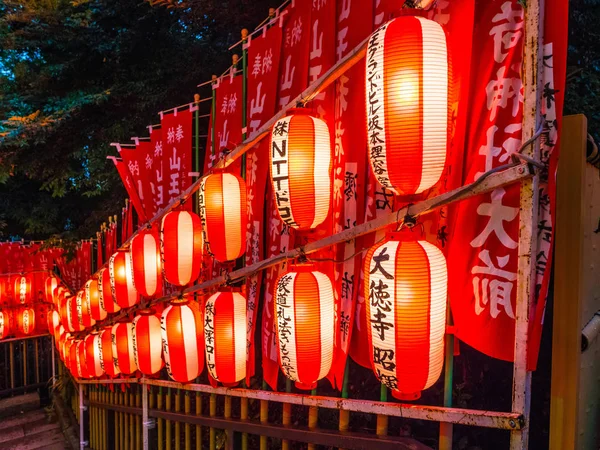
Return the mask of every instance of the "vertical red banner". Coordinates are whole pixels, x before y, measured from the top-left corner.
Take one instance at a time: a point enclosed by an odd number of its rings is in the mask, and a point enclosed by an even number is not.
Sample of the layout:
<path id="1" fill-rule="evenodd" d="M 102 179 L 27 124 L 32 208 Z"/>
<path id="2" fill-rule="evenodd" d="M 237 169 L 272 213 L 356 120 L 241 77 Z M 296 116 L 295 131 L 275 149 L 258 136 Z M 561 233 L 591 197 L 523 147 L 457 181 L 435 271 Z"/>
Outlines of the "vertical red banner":
<path id="1" fill-rule="evenodd" d="M 114 157 L 108 157 L 108 159 L 112 160 L 115 165 L 126 190 L 128 195 L 142 222 L 145 222 L 147 218 L 145 214 L 143 205 L 136 188 L 136 184 L 131 174 L 124 161 Z"/>
<path id="2" fill-rule="evenodd" d="M 166 169 L 163 158 L 164 154 L 163 148 L 162 135 L 163 131 L 161 127 L 149 127 L 150 137 L 150 147 L 149 151 L 151 156 L 150 166 L 148 175 L 150 188 L 152 216 L 156 215 L 159 211 L 167 205 L 168 199 L 165 188 L 165 179 Z"/>
<path id="3" fill-rule="evenodd" d="M 242 103 L 243 99 L 242 84 L 242 76 L 235 76 L 233 73 L 222 77 L 212 86 L 216 93 L 216 113 L 214 122 L 215 130 L 215 150 L 218 156 L 225 149 L 230 151 L 242 141 Z"/>

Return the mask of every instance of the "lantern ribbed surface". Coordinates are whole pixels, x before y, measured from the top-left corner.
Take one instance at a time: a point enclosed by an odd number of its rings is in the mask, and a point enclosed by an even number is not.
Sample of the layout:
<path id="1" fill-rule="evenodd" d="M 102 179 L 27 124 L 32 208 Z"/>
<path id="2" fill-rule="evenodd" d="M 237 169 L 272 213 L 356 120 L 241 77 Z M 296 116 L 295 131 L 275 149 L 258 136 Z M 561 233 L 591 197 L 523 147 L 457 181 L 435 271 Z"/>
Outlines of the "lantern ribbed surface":
<path id="1" fill-rule="evenodd" d="M 31 291 L 32 289 L 30 276 L 26 275 L 20 275 L 15 277 L 14 282 L 13 301 L 16 306 L 27 304 L 31 301 Z"/>
<path id="2" fill-rule="evenodd" d="M 163 268 L 165 279 L 170 283 L 177 286 L 185 286 L 196 280 L 199 276 L 201 267 L 202 247 L 201 220 L 196 214 L 185 211 L 173 211 L 163 216 L 161 227 L 161 248 L 163 256 Z"/>
<path id="3" fill-rule="evenodd" d="M 163 368 L 162 351 L 162 344 L 161 325 L 159 317 L 152 311 L 141 311 L 139 315 L 133 320 L 133 332 L 134 354 L 137 367 L 144 375 L 153 375 L 159 372 Z"/>
<path id="4" fill-rule="evenodd" d="M 113 296 L 120 308 L 127 308 L 139 303 L 140 298 L 134 284 L 133 273 L 133 267 L 130 252 L 117 252 L 110 257 L 109 264 L 109 269 L 110 283 Z"/>
<path id="5" fill-rule="evenodd" d="M 270 173 L 277 211 L 282 221 L 291 227 L 304 230 L 314 228 L 323 222 L 328 216 L 331 192 L 331 147 L 329 131 L 326 123 L 322 120 L 303 113 L 299 113 L 282 118 L 276 122 L 271 131 L 270 154 Z"/>
<path id="6" fill-rule="evenodd" d="M 211 376 L 225 385 L 233 385 L 246 377 L 246 320 L 246 298 L 239 293 L 229 292 L 221 292 L 213 295 L 206 302 L 204 328 L 206 364 Z"/>
<path id="7" fill-rule="evenodd" d="M 280 366 L 284 374 L 291 380 L 296 382 L 296 386 L 302 389 L 313 389 L 317 381 L 325 377 L 331 368 L 333 356 L 335 315 L 332 283 L 328 276 L 315 270 L 312 264 L 292 266 L 288 272 L 278 278 L 275 288 L 275 313 Z"/>
<path id="8" fill-rule="evenodd" d="M 210 252 L 216 260 L 223 262 L 237 259 L 244 254 L 246 243 L 247 208 L 246 197 L 246 185 L 244 180 L 239 176 L 227 173 L 215 173 L 202 178 L 199 197 L 199 206 L 204 240 Z"/>
<path id="9" fill-rule="evenodd" d="M 78 311 L 78 318 L 80 326 L 84 329 L 95 325 L 96 321 L 91 317 L 91 299 L 86 293 L 85 287 L 84 289 L 79 291 L 76 298 Z"/>
<path id="10" fill-rule="evenodd" d="M 0 311 L 0 339 L 5 339 L 7 336 L 11 334 L 11 326 L 10 328 L 11 320 L 10 313 L 7 311 Z"/>
<path id="11" fill-rule="evenodd" d="M 88 371 L 88 375 L 92 378 L 96 378 L 101 377 L 104 373 L 101 363 L 100 352 L 100 343 L 99 345 L 100 335 L 97 333 L 93 333 L 86 336 L 85 341 L 85 350 L 86 366 Z"/>
<path id="12" fill-rule="evenodd" d="M 100 307 L 109 314 L 114 313 L 120 311 L 121 307 L 116 302 L 112 291 L 110 274 L 108 268 L 103 268 L 99 271 L 98 282 L 98 288 Z"/>
<path id="13" fill-rule="evenodd" d="M 30 335 L 34 333 L 35 329 L 35 312 L 33 308 L 24 307 L 18 312 L 17 319 L 17 325 L 18 331 L 24 335 Z"/>
<path id="14" fill-rule="evenodd" d="M 158 293 L 160 293 L 162 281 L 162 268 L 159 244 L 159 240 L 153 231 L 142 231 L 132 239 L 130 250 L 133 267 L 134 284 L 137 290 L 142 296 L 148 298 L 153 297 Z"/>
<path id="15" fill-rule="evenodd" d="M 391 234 L 388 240 L 371 248 L 366 255 L 364 270 L 365 301 L 368 327 L 368 338 L 372 367 L 379 380 L 392 390 L 392 394 L 398 398 L 408 400 L 419 398 L 421 391 L 431 386 L 440 377 L 444 356 L 444 339 L 446 319 L 447 277 L 446 261 L 441 251 L 431 243 L 400 235 Z"/>
<path id="16" fill-rule="evenodd" d="M 367 129 L 371 167 L 377 179 L 382 186 L 400 195 L 418 194 L 430 188 L 438 182 L 444 169 L 448 145 L 449 125 L 449 69 L 448 54 L 445 34 L 441 26 L 435 22 L 421 17 L 403 16 L 386 23 L 372 34 L 368 44 L 366 62 L 366 95 Z"/>
<path id="17" fill-rule="evenodd" d="M 82 292 L 78 291 L 75 296 L 69 297 L 67 300 L 67 313 L 68 323 L 70 331 L 82 331 L 84 328 L 79 319 L 79 314 L 81 306 L 82 298 Z"/>
<path id="18" fill-rule="evenodd" d="M 100 300 L 100 296 L 98 280 L 92 279 L 86 282 L 84 289 L 86 302 L 89 307 L 89 311 L 90 315 L 93 320 L 98 321 L 104 320 L 107 316 L 107 312 L 102 306 Z"/>
<path id="19" fill-rule="evenodd" d="M 100 360 L 102 369 L 108 376 L 113 378 L 117 376 L 120 372 L 119 368 L 116 363 L 116 355 L 113 351 L 111 327 L 105 327 L 100 333 L 99 347 L 100 351 Z"/>
<path id="20" fill-rule="evenodd" d="M 203 369 L 204 361 L 204 349 L 203 320 L 197 305 L 191 302 L 187 303 L 179 303 L 175 302 L 163 311 L 161 319 L 161 327 L 164 355 L 164 359 L 169 376 L 174 380 L 180 382 L 188 382 L 199 376 Z"/>
<path id="21" fill-rule="evenodd" d="M 76 340 L 74 345 L 76 348 L 76 358 L 77 376 L 80 378 L 91 378 L 90 374 L 87 368 L 86 349 L 85 342 L 84 338 L 79 340 Z"/>
<path id="22" fill-rule="evenodd" d="M 49 303 L 53 303 L 55 302 L 54 298 L 54 294 L 55 290 L 58 286 L 58 280 L 55 276 L 50 276 L 46 278 L 44 286 L 45 287 L 44 294 L 45 298 L 45 302 Z"/>
<path id="23" fill-rule="evenodd" d="M 112 326 L 111 331 L 113 357 L 120 372 L 126 375 L 134 373 L 138 368 L 135 359 L 135 353 L 133 339 L 133 324 L 130 322 L 121 322 Z"/>

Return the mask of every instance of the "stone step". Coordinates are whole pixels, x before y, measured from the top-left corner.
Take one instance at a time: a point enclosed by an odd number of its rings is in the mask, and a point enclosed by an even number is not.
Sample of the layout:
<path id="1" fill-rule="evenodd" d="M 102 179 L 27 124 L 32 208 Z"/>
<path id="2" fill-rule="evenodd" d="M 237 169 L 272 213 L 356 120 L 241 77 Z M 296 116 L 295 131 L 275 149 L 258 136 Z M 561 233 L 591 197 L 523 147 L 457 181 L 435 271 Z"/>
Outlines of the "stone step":
<path id="1" fill-rule="evenodd" d="M 35 410 L 37 411 L 32 411 L 25 414 L 20 413 L 11 418 L 0 419 L 0 439 L 2 438 L 1 433 L 5 430 L 26 424 L 30 422 L 34 422 L 47 417 L 45 411 L 41 410 Z"/>
<path id="2" fill-rule="evenodd" d="M 37 427 L 35 430 L 29 430 L 27 434 L 23 437 L 2 443 L 1 448 L 4 450 L 26 450 L 51 449 L 63 449 L 66 447 L 63 435 L 58 424 L 47 424 L 48 426 Z"/>

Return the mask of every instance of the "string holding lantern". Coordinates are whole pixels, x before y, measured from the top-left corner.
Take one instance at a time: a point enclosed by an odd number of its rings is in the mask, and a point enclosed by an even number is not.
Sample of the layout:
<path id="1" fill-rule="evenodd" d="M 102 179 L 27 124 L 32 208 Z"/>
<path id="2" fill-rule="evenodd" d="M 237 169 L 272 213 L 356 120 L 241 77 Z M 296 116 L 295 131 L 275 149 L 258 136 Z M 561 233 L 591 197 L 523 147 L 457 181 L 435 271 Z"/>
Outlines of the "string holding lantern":
<path id="1" fill-rule="evenodd" d="M 44 290 L 45 302 L 50 303 L 55 303 L 54 297 L 54 293 L 59 284 L 59 280 L 53 276 L 48 276 L 45 281 L 44 285 L 45 289 Z"/>
<path id="2" fill-rule="evenodd" d="M 116 355 L 113 351 L 111 327 L 107 325 L 99 334 L 100 338 L 97 343 L 98 345 L 101 368 L 109 377 L 114 378 L 120 374 L 120 370 L 116 362 Z"/>
<path id="3" fill-rule="evenodd" d="M 152 231 L 142 231 L 134 237 L 131 243 L 130 250 L 133 269 L 133 278 L 136 289 L 143 297 L 151 298 L 161 292 L 162 278 L 162 269 L 159 242 Z"/>
<path id="4" fill-rule="evenodd" d="M 202 247 L 201 224 L 200 218 L 196 214 L 185 211 L 173 211 L 168 213 L 163 217 L 161 225 L 161 248 L 163 256 L 163 268 L 165 279 L 173 285 L 182 287 L 189 284 L 198 278 L 201 270 Z"/>
<path id="5" fill-rule="evenodd" d="M 161 322 L 155 311 L 150 309 L 139 310 L 139 315 L 134 318 L 133 323 L 133 343 L 135 362 L 140 371 L 145 375 L 153 375 L 159 372 L 164 366 L 162 358 L 162 345 Z"/>
<path id="6" fill-rule="evenodd" d="M 131 322 L 120 322 L 112 326 L 111 330 L 112 348 L 113 357 L 116 365 L 120 372 L 127 375 L 134 373 L 138 368 L 136 363 L 133 339 L 133 327 Z"/>
<path id="7" fill-rule="evenodd" d="M 245 254 L 246 240 L 247 214 L 246 183 L 240 176 L 223 172 L 206 175 L 201 182 L 198 200 L 204 241 L 207 245 L 209 251 L 217 261 L 222 262 L 234 260 Z"/>
<path id="8" fill-rule="evenodd" d="M 175 381 L 186 383 L 198 377 L 201 373 L 204 365 L 203 337 L 203 320 L 197 305 L 187 300 L 174 300 L 163 312 L 161 318 L 161 332 L 163 345 L 164 359 L 168 374 Z"/>
<path id="9" fill-rule="evenodd" d="M 92 279 L 86 282 L 84 288 L 86 303 L 89 309 L 89 313 L 91 317 L 94 321 L 100 321 L 104 320 L 107 316 L 107 312 L 102 306 L 100 299 L 100 293 L 98 280 Z"/>
<path id="10" fill-rule="evenodd" d="M 274 309 L 280 367 L 286 377 L 295 382 L 297 388 L 309 390 L 316 387 L 317 381 L 328 375 L 333 359 L 335 314 L 334 305 L 333 286 L 328 276 L 321 272 L 316 271 L 313 263 L 290 266 L 290 270 L 279 277 L 275 286 L 274 300 Z"/>
<path id="11" fill-rule="evenodd" d="M 302 230 L 315 228 L 328 217 L 331 193 L 331 141 L 328 127 L 324 121 L 306 114 L 300 109 L 296 109 L 293 114 L 278 120 L 272 127 L 270 145 L 270 176 L 276 203 L 276 208 L 282 221 L 290 227 Z"/>
<path id="12" fill-rule="evenodd" d="M 447 272 L 445 257 L 438 248 L 428 242 L 418 240 L 409 233 L 391 233 L 384 242 L 373 247 L 366 254 L 364 265 L 364 283 L 368 341 L 373 371 L 381 382 L 391 389 L 394 396 L 402 400 L 413 400 L 419 398 L 421 391 L 431 386 L 439 378 L 444 360 L 444 338 L 446 322 Z"/>
<path id="13" fill-rule="evenodd" d="M 368 42 L 366 62 L 366 95 L 367 127 L 370 165 L 375 177 L 382 186 L 399 195 L 411 195 L 421 193 L 435 185 L 439 180 L 444 169 L 449 140 L 450 100 L 450 81 L 448 51 L 444 29 L 434 21 L 414 16 L 401 16 L 384 24 L 372 34 Z"/>
<path id="14" fill-rule="evenodd" d="M 34 333 L 35 327 L 35 312 L 33 308 L 27 307 L 23 307 L 19 312 L 17 316 L 17 327 L 19 332 L 25 335 L 30 335 Z"/>
<path id="15" fill-rule="evenodd" d="M 11 316 L 9 312 L 7 311 L 0 311 L 0 339 L 4 339 L 11 334 Z"/>
<path id="16" fill-rule="evenodd" d="M 130 252 L 116 252 L 111 257 L 109 261 L 109 272 L 111 289 L 113 297 L 117 303 L 121 308 L 128 308 L 137 304 L 140 300 L 139 295 L 135 287 L 133 277 L 133 267 Z"/>
<path id="17" fill-rule="evenodd" d="M 104 374 L 101 363 L 100 346 L 99 342 L 100 336 L 97 332 L 93 332 L 85 337 L 86 361 L 86 365 L 89 374 L 91 378 L 97 378 L 103 376 Z"/>
<path id="18" fill-rule="evenodd" d="M 112 292 L 111 281 L 110 273 L 108 268 L 103 268 L 99 271 L 98 278 L 98 287 L 99 303 L 100 309 L 106 311 L 107 314 L 111 314 L 120 311 L 121 307 L 117 303 Z"/>
<path id="19" fill-rule="evenodd" d="M 13 294 L 14 304 L 17 306 L 26 304 L 31 302 L 32 283 L 30 275 L 20 275 L 15 277 Z"/>
<path id="20" fill-rule="evenodd" d="M 246 350 L 247 330 L 246 307 L 246 298 L 238 292 L 218 292 L 210 297 L 205 303 L 205 312 L 204 331 L 206 364 L 211 377 L 227 386 L 234 386 L 246 376 L 246 363 L 247 355 Z"/>

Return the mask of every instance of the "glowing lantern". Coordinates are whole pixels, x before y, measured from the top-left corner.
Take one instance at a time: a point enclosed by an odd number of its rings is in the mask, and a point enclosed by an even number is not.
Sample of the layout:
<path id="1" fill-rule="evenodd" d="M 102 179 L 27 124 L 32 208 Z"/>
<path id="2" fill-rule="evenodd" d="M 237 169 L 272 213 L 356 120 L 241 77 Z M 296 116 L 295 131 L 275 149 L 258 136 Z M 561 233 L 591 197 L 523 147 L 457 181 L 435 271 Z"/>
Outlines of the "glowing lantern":
<path id="1" fill-rule="evenodd" d="M 35 312 L 33 308 L 27 308 L 27 307 L 20 310 L 18 314 L 17 325 L 19 332 L 25 335 L 29 335 L 33 333 L 35 329 Z"/>
<path id="2" fill-rule="evenodd" d="M 291 266 L 290 271 L 279 277 L 275 290 L 275 311 L 280 367 L 288 378 L 296 382 L 296 386 L 301 389 L 314 389 L 316 382 L 326 376 L 331 367 L 333 356 L 335 315 L 332 283 L 326 274 L 316 271 L 312 264 Z"/>
<path id="3" fill-rule="evenodd" d="M 59 313 L 55 310 L 48 312 L 47 317 L 48 330 L 50 334 L 54 335 L 56 332 L 57 327 L 60 325 L 61 321 Z"/>
<path id="4" fill-rule="evenodd" d="M 270 166 L 271 180 L 276 201 L 277 210 L 282 221 L 291 227 L 304 230 L 314 228 L 323 222 L 328 216 L 331 191 L 331 151 L 329 129 L 324 121 L 296 110 L 296 114 L 282 118 L 272 127 L 270 147 Z"/>
<path id="5" fill-rule="evenodd" d="M 73 332 L 74 330 L 71 325 L 70 318 L 70 296 L 62 296 L 60 302 L 59 314 L 60 314 L 62 323 L 65 327 L 66 331 Z"/>
<path id="6" fill-rule="evenodd" d="M 66 333 L 66 331 L 63 325 L 61 323 L 56 329 L 54 335 L 54 342 L 57 350 L 60 350 L 60 344 L 61 340 Z"/>
<path id="7" fill-rule="evenodd" d="M 53 303 L 55 302 L 54 297 L 54 293 L 56 289 L 58 286 L 58 280 L 55 276 L 50 276 L 46 278 L 45 283 L 45 302 L 49 303 Z"/>
<path id="8" fill-rule="evenodd" d="M 15 278 L 14 287 L 14 301 L 16 305 L 23 305 L 31 301 L 31 294 L 32 288 L 31 283 L 31 279 L 29 276 L 21 275 Z"/>
<path id="9" fill-rule="evenodd" d="M 135 359 L 135 355 L 133 339 L 133 326 L 131 322 L 121 322 L 112 326 L 111 331 L 113 357 L 120 372 L 127 375 L 131 374 L 137 370 L 137 365 Z"/>
<path id="10" fill-rule="evenodd" d="M 58 311 L 60 309 L 61 301 L 68 292 L 68 291 L 64 286 L 60 285 L 54 289 L 53 294 L 53 303 L 56 307 Z"/>
<path id="11" fill-rule="evenodd" d="M 163 311 L 161 319 L 161 329 L 165 362 L 169 375 L 173 380 L 184 383 L 192 380 L 199 376 L 202 371 L 204 363 L 203 340 L 203 321 L 196 304 L 185 301 L 175 301 Z"/>
<path id="12" fill-rule="evenodd" d="M 67 308 L 68 328 L 70 328 L 70 331 L 82 331 L 84 328 L 79 319 L 79 312 L 81 308 L 82 298 L 82 291 L 78 291 L 76 295 L 71 297 L 67 298 Z"/>
<path id="13" fill-rule="evenodd" d="M 100 335 L 97 333 L 92 333 L 85 337 L 86 366 L 88 370 L 89 376 L 93 378 L 101 377 L 104 373 L 101 363 L 100 350 Z"/>
<path id="14" fill-rule="evenodd" d="M 79 324 L 82 329 L 88 328 L 95 325 L 96 321 L 91 317 L 91 300 L 84 289 L 78 292 L 76 299 L 77 307 L 77 317 Z"/>
<path id="15" fill-rule="evenodd" d="M 223 262 L 237 259 L 244 254 L 246 243 L 247 208 L 246 203 L 246 183 L 241 177 L 227 173 L 218 173 L 206 176 L 202 180 L 200 190 L 199 202 L 203 236 L 210 252 L 216 260 Z"/>
<path id="16" fill-rule="evenodd" d="M 128 252 L 117 252 L 110 257 L 109 264 L 109 268 L 110 282 L 113 295 L 118 305 L 122 308 L 127 308 L 133 306 L 139 302 L 139 296 L 134 284 L 133 275 L 133 267 L 131 259 L 131 254 Z"/>
<path id="17" fill-rule="evenodd" d="M 105 327 L 100 333 L 100 339 L 98 343 L 99 347 L 100 362 L 102 369 L 108 376 L 113 378 L 120 374 L 119 368 L 116 364 L 116 355 L 113 351 L 111 331 L 111 327 Z"/>
<path id="18" fill-rule="evenodd" d="M 369 156 L 372 170 L 381 185 L 397 194 L 406 195 L 419 194 L 435 185 L 441 177 L 445 164 L 449 130 L 449 68 L 446 38 L 442 27 L 435 22 L 421 17 L 403 16 L 386 23 L 373 33 L 369 41 L 366 60 L 366 102 L 369 143 Z M 371 79 L 377 79 L 377 83 L 370 83 Z"/>
<path id="19" fill-rule="evenodd" d="M 205 352 L 207 365 L 210 375 L 228 387 L 234 385 L 246 376 L 246 300 L 242 294 L 230 292 L 221 292 L 213 295 L 206 301 L 204 330 L 205 342 Z"/>
<path id="20" fill-rule="evenodd" d="M 141 310 L 133 321 L 133 342 L 135 362 L 140 371 L 146 375 L 153 375 L 159 372 L 163 368 L 162 353 L 162 340 L 160 319 L 153 310 Z"/>
<path id="21" fill-rule="evenodd" d="M 202 241 L 200 219 L 196 214 L 185 211 L 176 211 L 166 214 L 163 218 L 161 228 L 161 245 L 164 261 L 164 277 L 170 283 L 177 286 L 185 286 L 198 278 L 201 266 L 202 246 Z"/>
<path id="22" fill-rule="evenodd" d="M 144 297 L 153 297 L 161 291 L 162 274 L 159 242 L 154 233 L 150 231 L 144 231 L 135 236 L 132 241 L 130 249 L 133 268 L 133 277 L 135 286 L 138 292 Z"/>
<path id="23" fill-rule="evenodd" d="M 121 308 L 116 302 L 112 290 L 111 283 L 111 279 L 108 268 L 104 268 L 100 270 L 98 278 L 98 289 L 99 297 L 100 309 L 105 311 L 109 314 L 118 312 Z M 95 319 L 98 320 L 103 320 L 101 319 Z"/>
<path id="24" fill-rule="evenodd" d="M 445 259 L 441 251 L 430 243 L 396 233 L 392 233 L 385 242 L 371 248 L 366 255 L 364 267 L 366 310 L 368 338 L 371 355 L 372 368 L 382 383 L 389 387 L 395 397 L 404 400 L 418 399 L 421 391 L 431 386 L 439 377 L 443 365 L 447 286 L 447 271 Z"/>
<path id="25" fill-rule="evenodd" d="M 6 277 L 0 276 L 0 305 L 7 306 L 10 304 L 8 295 L 7 294 L 7 283 L 8 281 Z"/>
<path id="26" fill-rule="evenodd" d="M 80 340 L 76 340 L 74 345 L 73 345 L 76 349 L 76 373 L 79 378 L 91 378 L 91 377 L 87 368 L 86 349 L 85 344 L 85 340 L 81 339 Z"/>
<path id="27" fill-rule="evenodd" d="M 8 311 L 0 311 L 0 339 L 3 339 L 10 335 L 11 331 L 11 319 L 10 315 Z"/>
<path id="28" fill-rule="evenodd" d="M 84 288 L 85 294 L 85 301 L 88 306 L 91 318 L 95 321 L 99 321 L 104 320 L 107 316 L 107 312 L 102 306 L 100 300 L 99 284 L 97 279 L 92 279 L 87 281 Z"/>
<path id="29" fill-rule="evenodd" d="M 76 355 L 71 353 L 71 349 L 73 345 L 74 341 L 74 337 L 69 334 L 63 342 L 62 347 L 61 359 L 62 359 L 67 369 L 72 373 L 77 370 L 74 368 L 72 362 L 74 361 L 73 357 Z"/>

